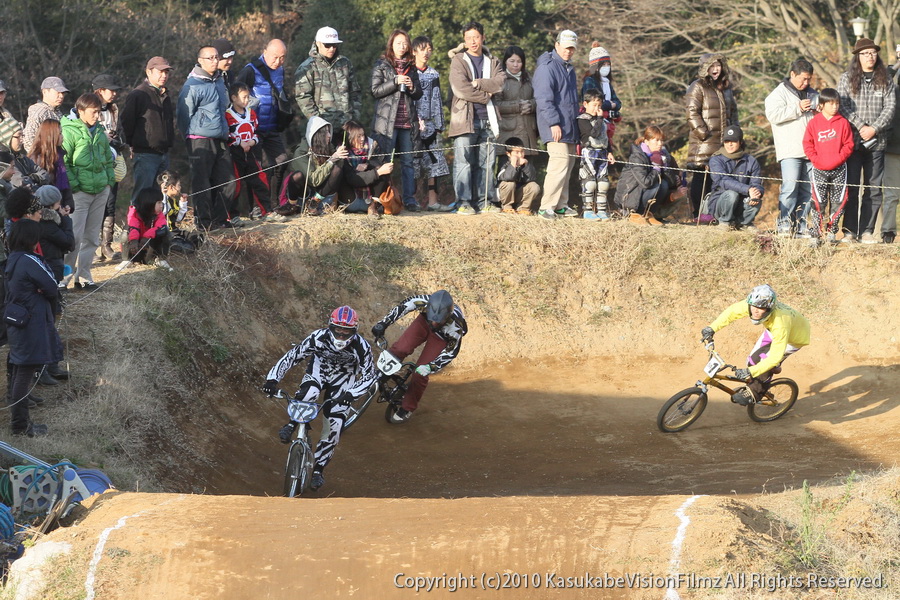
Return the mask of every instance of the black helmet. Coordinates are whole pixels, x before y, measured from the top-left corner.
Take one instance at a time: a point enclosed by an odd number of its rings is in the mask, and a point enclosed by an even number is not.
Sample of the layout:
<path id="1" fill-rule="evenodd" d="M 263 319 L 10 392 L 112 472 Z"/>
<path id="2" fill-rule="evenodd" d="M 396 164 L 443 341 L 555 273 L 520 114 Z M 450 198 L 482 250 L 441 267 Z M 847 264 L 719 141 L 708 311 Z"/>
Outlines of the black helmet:
<path id="1" fill-rule="evenodd" d="M 430 295 L 428 301 L 426 309 L 426 318 L 429 322 L 441 324 L 445 323 L 452 313 L 454 304 L 451 295 L 445 290 L 438 290 Z"/>

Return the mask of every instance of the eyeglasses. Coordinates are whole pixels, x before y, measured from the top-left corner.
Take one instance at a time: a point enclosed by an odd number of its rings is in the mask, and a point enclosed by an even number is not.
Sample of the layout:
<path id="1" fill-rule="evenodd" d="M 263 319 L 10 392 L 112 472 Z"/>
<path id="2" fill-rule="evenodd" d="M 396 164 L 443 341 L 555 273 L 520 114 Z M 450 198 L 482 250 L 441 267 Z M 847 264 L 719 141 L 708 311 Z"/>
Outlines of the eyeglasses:
<path id="1" fill-rule="evenodd" d="M 873 58 L 878 56 L 878 52 L 874 51 L 863 51 L 865 52 L 860 52 L 859 55 L 862 56 Z"/>
<path id="2" fill-rule="evenodd" d="M 336 48 L 338 45 L 339 44 L 329 43 L 322 43 L 323 47 L 329 49 Z"/>
<path id="3" fill-rule="evenodd" d="M 199 59 L 204 60 L 213 60 L 218 61 L 220 57 L 217 55 L 210 55 L 212 56 L 202 57 L 198 57 Z"/>

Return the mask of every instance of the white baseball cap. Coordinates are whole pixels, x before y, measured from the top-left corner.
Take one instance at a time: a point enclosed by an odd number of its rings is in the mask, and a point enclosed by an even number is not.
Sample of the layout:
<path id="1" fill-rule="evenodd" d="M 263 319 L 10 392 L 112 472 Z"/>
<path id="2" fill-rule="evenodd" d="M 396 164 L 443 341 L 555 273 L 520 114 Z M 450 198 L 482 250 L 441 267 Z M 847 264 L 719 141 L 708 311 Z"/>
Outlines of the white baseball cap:
<path id="1" fill-rule="evenodd" d="M 575 48 L 577 45 L 577 35 L 574 31 L 568 30 L 564 30 L 559 33 L 557 40 L 561 47 L 566 48 Z"/>
<path id="2" fill-rule="evenodd" d="M 335 44 L 344 43 L 339 38 L 337 30 L 331 27 L 326 26 L 319 29 L 316 34 L 315 41 L 326 44 Z"/>

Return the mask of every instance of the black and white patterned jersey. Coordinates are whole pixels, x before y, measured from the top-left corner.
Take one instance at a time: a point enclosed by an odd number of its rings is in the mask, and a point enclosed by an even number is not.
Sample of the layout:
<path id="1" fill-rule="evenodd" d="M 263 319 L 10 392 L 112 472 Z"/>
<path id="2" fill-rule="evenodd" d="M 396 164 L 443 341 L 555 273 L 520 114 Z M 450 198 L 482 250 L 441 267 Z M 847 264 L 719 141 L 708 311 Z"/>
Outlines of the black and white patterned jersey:
<path id="1" fill-rule="evenodd" d="M 444 325 L 435 331 L 436 335 L 447 342 L 445 349 L 430 363 L 435 373 L 451 363 L 460 351 L 462 338 L 468 332 L 467 323 L 459 306 L 454 303 L 452 315 Z M 386 327 L 391 325 L 404 316 L 414 311 L 425 313 L 430 295 L 423 294 L 410 297 L 404 300 L 390 311 L 381 321 Z"/>
<path id="2" fill-rule="evenodd" d="M 350 381 L 345 389 L 356 397 L 361 396 L 376 379 L 376 375 L 371 347 L 363 337 L 357 334 L 351 338 L 345 348 L 337 349 L 334 344 L 334 339 L 326 327 L 312 332 L 306 339 L 289 350 L 272 368 L 267 375 L 267 379 L 281 380 L 289 370 L 305 359 L 310 361 L 307 371 L 321 381 L 333 382 L 346 378 Z"/>

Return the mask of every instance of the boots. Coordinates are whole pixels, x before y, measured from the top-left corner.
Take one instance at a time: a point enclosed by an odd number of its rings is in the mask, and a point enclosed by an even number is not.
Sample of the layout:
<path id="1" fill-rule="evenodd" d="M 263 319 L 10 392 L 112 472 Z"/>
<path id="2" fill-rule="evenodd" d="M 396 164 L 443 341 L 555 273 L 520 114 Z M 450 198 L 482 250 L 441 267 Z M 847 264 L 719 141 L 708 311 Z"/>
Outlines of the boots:
<path id="1" fill-rule="evenodd" d="M 101 262 L 108 260 L 113 262 L 117 262 L 121 261 L 121 253 L 114 250 L 112 246 L 115 222 L 115 217 L 105 217 L 103 223 L 102 227 L 100 251 L 101 255 L 96 261 Z"/>

